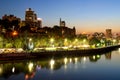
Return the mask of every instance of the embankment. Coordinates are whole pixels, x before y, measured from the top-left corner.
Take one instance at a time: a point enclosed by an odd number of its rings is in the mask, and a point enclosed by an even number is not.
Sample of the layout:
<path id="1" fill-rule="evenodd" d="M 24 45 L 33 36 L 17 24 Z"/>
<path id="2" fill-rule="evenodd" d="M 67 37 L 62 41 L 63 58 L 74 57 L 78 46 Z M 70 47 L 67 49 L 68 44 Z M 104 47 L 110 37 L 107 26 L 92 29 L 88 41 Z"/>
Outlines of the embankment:
<path id="1" fill-rule="evenodd" d="M 112 52 L 111 51 L 116 49 L 120 47 L 120 45 L 116 45 L 114 46 L 110 46 L 101 48 L 89 49 L 80 49 L 76 50 L 78 49 L 74 50 L 69 50 L 55 51 L 51 51 L 37 52 L 23 53 L 11 53 L 3 54 L 5 53 L 1 54 L 0 55 L 0 60 L 18 60 L 31 59 L 35 59 L 40 58 L 38 59 L 43 58 L 49 58 L 55 56 L 53 57 L 58 57 L 73 56 L 88 56 L 93 55 L 104 54 L 108 52 Z"/>

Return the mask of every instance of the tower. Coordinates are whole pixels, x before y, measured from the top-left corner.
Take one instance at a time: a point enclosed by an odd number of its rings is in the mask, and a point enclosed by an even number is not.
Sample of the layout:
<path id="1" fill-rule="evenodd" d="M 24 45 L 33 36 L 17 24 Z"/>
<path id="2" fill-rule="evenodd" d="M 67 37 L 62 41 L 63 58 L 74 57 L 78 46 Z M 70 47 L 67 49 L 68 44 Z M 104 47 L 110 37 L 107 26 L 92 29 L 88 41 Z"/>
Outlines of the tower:
<path id="1" fill-rule="evenodd" d="M 32 30 L 34 30 L 32 29 L 37 30 L 37 28 L 43 27 L 42 26 L 42 20 L 39 18 L 37 18 L 37 14 L 30 8 L 28 8 L 25 13 L 25 24 L 31 28 Z"/>
<path id="2" fill-rule="evenodd" d="M 34 14 L 34 10 L 33 12 L 31 8 L 30 8 L 26 10 L 25 15 L 25 21 L 32 21 L 32 23 L 35 19 L 36 15 Z"/>
<path id="3" fill-rule="evenodd" d="M 61 26 L 61 19 L 60 17 L 59 25 Z"/>
<path id="4" fill-rule="evenodd" d="M 107 39 L 111 39 L 112 37 L 112 30 L 110 29 L 106 29 L 106 37 Z"/>
<path id="5" fill-rule="evenodd" d="M 65 27 L 66 25 L 65 21 L 62 21 L 60 17 L 60 27 Z"/>

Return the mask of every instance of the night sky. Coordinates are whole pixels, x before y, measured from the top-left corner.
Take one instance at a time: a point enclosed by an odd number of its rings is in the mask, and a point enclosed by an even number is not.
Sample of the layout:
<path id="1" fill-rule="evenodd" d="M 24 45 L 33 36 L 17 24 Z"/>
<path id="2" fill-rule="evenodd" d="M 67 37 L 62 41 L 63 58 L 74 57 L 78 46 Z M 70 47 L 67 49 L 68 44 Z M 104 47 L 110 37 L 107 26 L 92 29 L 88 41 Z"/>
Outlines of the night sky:
<path id="1" fill-rule="evenodd" d="M 120 0 L 0 0 L 0 17 L 1 19 L 4 14 L 10 15 L 8 14 L 13 14 L 18 17 L 24 20 L 25 12 L 27 8 L 32 8 L 36 13 L 38 17 L 43 19 L 43 26 L 49 26 L 53 27 L 55 25 L 59 25 L 59 19 L 61 18 L 66 21 L 66 25 L 71 28 L 74 26 L 76 27 L 77 31 L 77 33 L 88 32 L 105 32 L 105 29 L 109 28 L 113 30 L 113 32 L 119 32 L 120 24 Z"/>

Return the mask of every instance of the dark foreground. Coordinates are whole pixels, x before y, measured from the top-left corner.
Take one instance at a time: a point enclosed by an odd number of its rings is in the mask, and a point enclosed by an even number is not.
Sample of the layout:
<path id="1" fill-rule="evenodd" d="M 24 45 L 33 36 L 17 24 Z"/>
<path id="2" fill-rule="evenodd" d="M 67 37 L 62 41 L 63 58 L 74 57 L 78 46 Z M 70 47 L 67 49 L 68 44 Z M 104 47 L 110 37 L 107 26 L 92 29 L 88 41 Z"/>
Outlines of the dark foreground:
<path id="1" fill-rule="evenodd" d="M 28 59 L 32 59 L 36 58 L 34 59 L 41 58 L 50 58 L 54 56 L 54 57 L 58 57 L 71 56 L 79 56 L 77 55 L 82 56 L 88 56 L 93 55 L 106 53 L 116 49 L 120 47 L 120 45 L 115 45 L 117 46 L 111 46 L 102 48 L 90 49 L 83 49 L 79 50 L 81 49 L 77 50 L 78 49 L 74 50 L 70 50 L 56 51 L 51 51 L 37 52 L 22 53 L 14 53 L 0 54 L 0 60 L 18 60 Z"/>

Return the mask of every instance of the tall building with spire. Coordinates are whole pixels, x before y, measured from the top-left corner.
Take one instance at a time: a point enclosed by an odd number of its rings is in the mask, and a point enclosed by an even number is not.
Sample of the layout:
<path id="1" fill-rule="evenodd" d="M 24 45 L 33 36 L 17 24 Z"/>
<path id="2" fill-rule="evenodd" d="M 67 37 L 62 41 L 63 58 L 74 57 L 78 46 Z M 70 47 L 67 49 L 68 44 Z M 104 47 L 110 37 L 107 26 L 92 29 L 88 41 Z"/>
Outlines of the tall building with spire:
<path id="1" fill-rule="evenodd" d="M 60 21 L 59 24 L 60 22 L 60 27 L 65 27 L 66 25 L 65 21 L 62 21 L 60 17 Z"/>
<path id="2" fill-rule="evenodd" d="M 72 29 L 67 27 L 66 24 L 66 22 L 61 20 L 61 17 L 59 21 L 59 27 L 60 25 L 61 32 L 60 32 L 63 38 L 68 37 L 74 37 L 76 34 L 76 30 L 74 26 Z"/>

